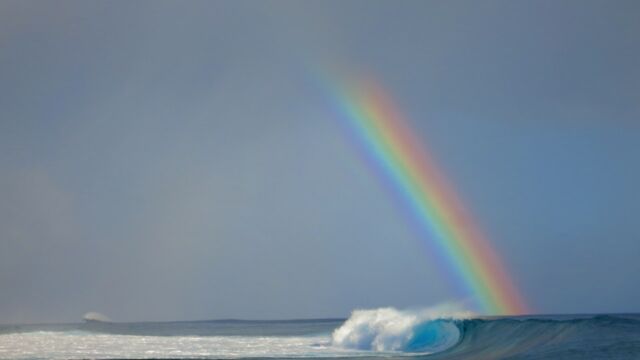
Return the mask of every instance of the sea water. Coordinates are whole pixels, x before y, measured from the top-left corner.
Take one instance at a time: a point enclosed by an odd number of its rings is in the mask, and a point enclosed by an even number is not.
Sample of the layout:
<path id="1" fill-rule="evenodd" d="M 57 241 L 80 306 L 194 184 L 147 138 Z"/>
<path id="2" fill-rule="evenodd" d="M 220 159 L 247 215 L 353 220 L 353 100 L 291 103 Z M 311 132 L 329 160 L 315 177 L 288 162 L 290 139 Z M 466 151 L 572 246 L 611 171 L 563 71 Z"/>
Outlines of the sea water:
<path id="1" fill-rule="evenodd" d="M 200 358 L 225 359 L 248 358 L 361 358 L 490 359 L 640 359 L 640 314 L 577 315 L 481 318 L 468 315 L 437 315 L 419 310 L 403 311 L 387 308 L 382 309 L 355 311 L 349 319 L 332 319 L 265 321 L 219 320 L 214 321 L 125 323 L 92 321 L 74 324 L 20 325 L 0 325 L 0 359 L 49 359 Z"/>

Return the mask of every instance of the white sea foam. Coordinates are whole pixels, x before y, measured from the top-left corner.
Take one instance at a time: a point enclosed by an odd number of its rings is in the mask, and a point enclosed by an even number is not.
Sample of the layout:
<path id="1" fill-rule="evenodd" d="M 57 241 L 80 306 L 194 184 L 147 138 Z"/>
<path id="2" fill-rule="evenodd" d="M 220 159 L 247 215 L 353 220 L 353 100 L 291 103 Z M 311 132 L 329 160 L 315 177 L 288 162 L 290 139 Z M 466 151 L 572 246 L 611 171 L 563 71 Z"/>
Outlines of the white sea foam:
<path id="1" fill-rule="evenodd" d="M 363 351 L 332 346 L 330 334 L 307 336 L 152 336 L 109 334 L 104 334 L 75 330 L 70 331 L 41 331 L 0 334 L 0 359 L 32 359 L 36 358 L 59 359 L 86 359 L 95 358 L 106 359 L 113 358 L 120 359 L 133 358 L 137 359 L 152 358 L 214 358 L 219 359 L 260 358 L 269 357 L 273 358 L 346 357 L 370 355 L 371 351 Z"/>
<path id="2" fill-rule="evenodd" d="M 383 308 L 368 310 L 355 310 L 347 321 L 332 333 L 332 344 L 341 348 L 379 351 L 426 352 L 430 353 L 440 351 L 456 344 L 460 337 L 460 333 L 456 325 L 451 321 L 446 320 L 465 318 L 473 316 L 470 312 L 458 310 L 456 306 L 450 305 L 444 305 L 433 308 L 412 310 L 398 310 L 394 308 Z"/>
<path id="3" fill-rule="evenodd" d="M 100 334 L 80 331 L 66 332 L 46 332 L 13 333 L 0 335 L 0 359 L 31 359 L 36 358 L 59 359 L 114 358 L 201 358 L 205 357 L 224 358 L 269 357 L 300 357 L 323 356 L 328 357 L 357 355 L 357 352 L 331 347 L 329 336 L 287 337 L 199 336 L 147 336 Z"/>

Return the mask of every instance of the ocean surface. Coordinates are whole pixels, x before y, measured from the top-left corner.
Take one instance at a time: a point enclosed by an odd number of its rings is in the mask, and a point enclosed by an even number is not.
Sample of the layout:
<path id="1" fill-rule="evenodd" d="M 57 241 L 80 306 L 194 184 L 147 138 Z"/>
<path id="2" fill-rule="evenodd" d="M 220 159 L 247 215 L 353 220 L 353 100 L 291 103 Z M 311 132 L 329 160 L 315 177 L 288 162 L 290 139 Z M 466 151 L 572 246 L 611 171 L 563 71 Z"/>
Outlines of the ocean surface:
<path id="1" fill-rule="evenodd" d="M 0 359 L 62 359 L 181 358 L 230 359 L 245 358 L 316 358 L 453 359 L 640 359 L 640 314 L 570 315 L 483 318 L 479 317 L 438 317 L 418 311 L 399 311 L 392 308 L 356 312 L 348 319 L 327 319 L 272 321 L 219 320 L 209 321 L 126 323 L 91 321 L 75 324 L 20 325 L 0 325 Z"/>

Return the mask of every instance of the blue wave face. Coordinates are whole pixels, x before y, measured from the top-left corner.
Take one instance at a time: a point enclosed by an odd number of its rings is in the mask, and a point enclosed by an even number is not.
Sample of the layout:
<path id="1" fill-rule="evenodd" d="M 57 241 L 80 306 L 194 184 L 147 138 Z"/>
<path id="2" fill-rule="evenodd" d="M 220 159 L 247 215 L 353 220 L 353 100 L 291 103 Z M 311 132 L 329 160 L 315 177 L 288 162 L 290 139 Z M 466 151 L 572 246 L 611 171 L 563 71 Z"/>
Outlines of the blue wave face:
<path id="1" fill-rule="evenodd" d="M 592 359 L 597 358 L 640 359 L 640 319 L 639 315 L 623 316 L 600 315 L 598 316 L 576 318 L 567 316 L 556 318 L 541 317 L 531 318 L 472 319 L 456 321 L 462 335 L 460 341 L 454 346 L 435 355 L 430 359 L 473 359 L 477 358 L 488 359 L 499 359 L 524 356 L 529 359 Z"/>
<path id="2" fill-rule="evenodd" d="M 456 344 L 460 338 L 460 331 L 456 324 L 451 320 L 433 320 L 419 324 L 412 329 L 412 334 L 402 350 L 408 352 L 423 352 L 432 353 L 445 350 Z"/>

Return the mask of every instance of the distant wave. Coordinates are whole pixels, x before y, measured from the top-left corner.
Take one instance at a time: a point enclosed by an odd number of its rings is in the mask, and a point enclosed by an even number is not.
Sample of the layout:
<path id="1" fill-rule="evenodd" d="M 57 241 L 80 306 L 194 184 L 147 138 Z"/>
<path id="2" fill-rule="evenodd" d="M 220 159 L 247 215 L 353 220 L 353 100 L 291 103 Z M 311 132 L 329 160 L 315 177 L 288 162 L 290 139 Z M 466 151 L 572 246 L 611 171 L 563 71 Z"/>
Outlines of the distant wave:
<path id="1" fill-rule="evenodd" d="M 89 312 L 83 315 L 83 319 L 84 321 L 103 322 L 110 322 L 111 320 L 106 316 L 100 313 L 96 312 Z"/>
<path id="2" fill-rule="evenodd" d="M 522 317 L 474 318 L 464 314 L 444 313 L 439 315 L 435 312 L 422 310 L 402 311 L 390 308 L 371 310 L 358 310 L 340 327 L 333 332 L 332 345 L 345 348 L 381 352 L 423 353 L 429 359 L 496 359 L 524 355 L 536 358 L 573 358 L 616 355 L 619 359 L 640 357 L 640 320 L 621 316 L 603 315 L 569 319 L 545 317 L 528 318 Z"/>

